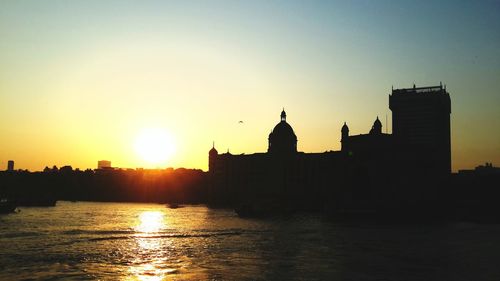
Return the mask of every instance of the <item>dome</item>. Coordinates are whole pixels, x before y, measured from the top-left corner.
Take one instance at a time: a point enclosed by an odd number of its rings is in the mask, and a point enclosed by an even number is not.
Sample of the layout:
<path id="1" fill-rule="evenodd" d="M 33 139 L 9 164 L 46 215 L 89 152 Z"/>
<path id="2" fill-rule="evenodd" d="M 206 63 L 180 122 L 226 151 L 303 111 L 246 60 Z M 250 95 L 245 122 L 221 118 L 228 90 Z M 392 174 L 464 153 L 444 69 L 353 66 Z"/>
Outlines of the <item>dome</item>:
<path id="1" fill-rule="evenodd" d="M 213 147 L 209 150 L 209 155 L 218 155 L 218 151 L 216 150 L 214 145 L 213 143 Z"/>
<path id="2" fill-rule="evenodd" d="M 370 132 L 370 133 L 375 134 L 381 134 L 382 132 L 382 124 L 379 119 L 377 115 L 377 118 L 374 123 Z"/>
<path id="3" fill-rule="evenodd" d="M 349 132 L 349 129 L 345 121 L 344 124 L 341 129 L 342 132 Z"/>
<path id="4" fill-rule="evenodd" d="M 270 134 L 270 137 L 273 136 L 276 138 L 292 139 L 297 140 L 297 138 L 294 132 L 292 127 L 285 121 L 282 121 L 276 125 L 273 130 Z"/>
<path id="5" fill-rule="evenodd" d="M 296 146 L 297 142 L 297 138 L 292 128 L 286 121 L 286 114 L 284 109 L 281 114 L 281 121 L 277 124 L 269 135 L 269 145 L 268 152 L 279 153 L 285 153 L 296 152 L 297 150 Z"/>

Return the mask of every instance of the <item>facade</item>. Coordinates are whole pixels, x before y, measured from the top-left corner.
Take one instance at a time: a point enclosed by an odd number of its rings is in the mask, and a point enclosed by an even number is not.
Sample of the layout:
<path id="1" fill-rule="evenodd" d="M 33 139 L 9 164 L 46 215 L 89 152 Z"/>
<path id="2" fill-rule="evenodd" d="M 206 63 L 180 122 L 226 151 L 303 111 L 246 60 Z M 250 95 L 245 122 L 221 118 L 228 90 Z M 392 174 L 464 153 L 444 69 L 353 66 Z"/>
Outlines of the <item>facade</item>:
<path id="1" fill-rule="evenodd" d="M 449 173 L 450 154 L 449 129 L 449 116 L 450 110 L 449 95 L 441 86 L 433 87 L 393 90 L 390 96 L 390 107 L 393 112 L 393 134 L 383 134 L 381 121 L 376 118 L 371 129 L 367 134 L 349 135 L 349 127 L 345 122 L 341 129 L 341 150 L 318 153 L 306 153 L 297 151 L 297 137 L 291 125 L 287 123 L 285 110 L 281 111 L 280 120 L 269 135 L 267 153 L 259 153 L 234 155 L 228 152 L 219 154 L 214 145 L 209 152 L 209 172 L 213 204 L 236 206 L 244 204 L 265 204 L 284 208 L 316 210 L 326 208 L 345 209 L 384 208 L 388 206 L 400 204 L 415 204 L 433 196 L 430 184 L 414 179 L 423 179 L 434 182 L 440 177 L 446 177 Z"/>
<path id="2" fill-rule="evenodd" d="M 393 117 L 393 135 L 403 140 L 408 147 L 416 151 L 427 160 L 424 163 L 435 166 L 435 171 L 443 173 L 451 173 L 451 152 L 450 125 L 451 103 L 449 94 L 444 86 L 424 87 L 417 88 L 414 84 L 414 88 L 393 90 L 389 98 L 389 108 L 391 109 Z"/>

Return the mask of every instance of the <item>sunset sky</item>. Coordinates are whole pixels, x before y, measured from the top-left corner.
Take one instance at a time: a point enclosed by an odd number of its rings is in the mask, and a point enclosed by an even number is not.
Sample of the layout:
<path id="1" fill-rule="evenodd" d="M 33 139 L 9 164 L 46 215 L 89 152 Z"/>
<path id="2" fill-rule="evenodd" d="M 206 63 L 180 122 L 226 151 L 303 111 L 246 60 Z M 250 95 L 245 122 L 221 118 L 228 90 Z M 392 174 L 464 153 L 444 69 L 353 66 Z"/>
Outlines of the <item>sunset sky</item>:
<path id="1" fill-rule="evenodd" d="M 249 153 L 266 151 L 268 134 L 279 120 L 283 106 L 298 138 L 298 149 L 307 153 L 340 149 L 340 128 L 345 120 L 352 134 L 367 133 L 376 117 L 392 122 L 387 98 L 392 88 L 446 84 L 452 100 L 452 170 L 474 167 L 487 161 L 500 166 L 500 1 L 482 1 L 13 1 L 0 0 L 0 169 L 5 169 L 8 160 L 14 160 L 18 169 L 41 170 L 46 166 L 70 165 L 74 168 L 95 168 L 98 160 L 110 160 L 116 167 L 179 167 L 208 169 L 208 152 L 214 140 L 218 152 Z M 174 150 L 165 162 L 153 165 L 138 154 L 134 147 L 143 132 L 150 129 L 165 132 Z"/>

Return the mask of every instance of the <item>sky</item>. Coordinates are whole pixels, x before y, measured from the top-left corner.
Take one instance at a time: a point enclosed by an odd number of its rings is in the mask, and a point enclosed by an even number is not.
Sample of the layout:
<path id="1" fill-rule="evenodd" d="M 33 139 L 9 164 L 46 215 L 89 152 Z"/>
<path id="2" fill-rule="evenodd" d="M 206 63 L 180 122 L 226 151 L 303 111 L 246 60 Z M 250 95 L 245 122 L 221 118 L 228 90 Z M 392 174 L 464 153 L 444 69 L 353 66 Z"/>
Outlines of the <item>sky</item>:
<path id="1" fill-rule="evenodd" d="M 98 160 L 110 160 L 115 167 L 152 167 L 133 147 L 144 130 L 162 130 L 168 134 L 174 152 L 166 161 L 153 167 L 179 167 L 208 169 L 208 151 L 214 142 L 219 152 L 248 153 L 267 151 L 267 135 L 277 123 L 283 106 L 298 138 L 298 150 L 306 152 L 320 152 L 340 149 L 340 128 L 346 121 L 352 134 L 367 133 L 378 115 L 391 133 L 391 113 L 388 107 L 388 97 L 392 88 L 446 84 L 452 103 L 451 128 L 453 170 L 472 168 L 485 162 L 500 166 L 500 1 L 159 1 L 0 1 L 0 170 L 7 166 L 7 160 L 15 160 L 16 169 L 42 170 L 46 166 L 70 165 L 74 168 L 96 168 Z"/>

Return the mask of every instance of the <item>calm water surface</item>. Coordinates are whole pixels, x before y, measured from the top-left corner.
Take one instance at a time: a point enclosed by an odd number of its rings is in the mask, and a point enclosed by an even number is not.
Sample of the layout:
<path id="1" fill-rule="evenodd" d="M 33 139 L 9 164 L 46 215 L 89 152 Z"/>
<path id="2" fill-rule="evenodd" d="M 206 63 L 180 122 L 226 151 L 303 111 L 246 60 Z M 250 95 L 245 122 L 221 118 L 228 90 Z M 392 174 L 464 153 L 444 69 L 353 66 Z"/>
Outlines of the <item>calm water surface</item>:
<path id="1" fill-rule="evenodd" d="M 335 223 L 316 215 L 301 215 L 263 220 L 238 218 L 231 210 L 215 210 L 200 206 L 190 206 L 172 210 L 157 204 L 89 203 L 58 202 L 55 208 L 22 208 L 19 214 L 0 215 L 0 280 L 500 280 L 500 226 L 463 223 L 432 225 L 351 225 Z"/>

